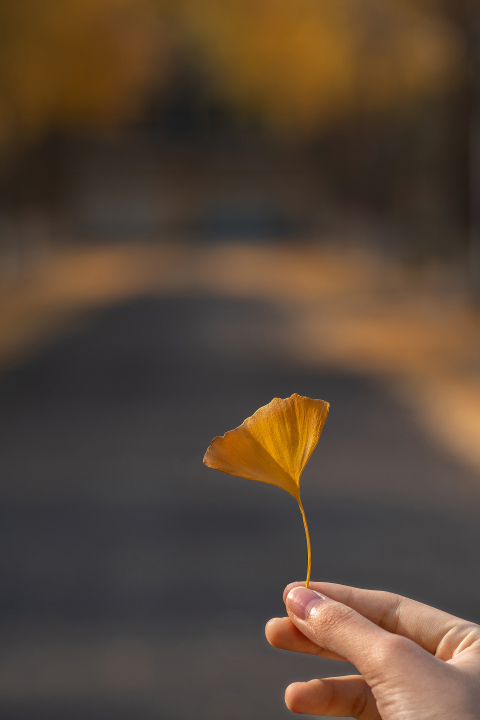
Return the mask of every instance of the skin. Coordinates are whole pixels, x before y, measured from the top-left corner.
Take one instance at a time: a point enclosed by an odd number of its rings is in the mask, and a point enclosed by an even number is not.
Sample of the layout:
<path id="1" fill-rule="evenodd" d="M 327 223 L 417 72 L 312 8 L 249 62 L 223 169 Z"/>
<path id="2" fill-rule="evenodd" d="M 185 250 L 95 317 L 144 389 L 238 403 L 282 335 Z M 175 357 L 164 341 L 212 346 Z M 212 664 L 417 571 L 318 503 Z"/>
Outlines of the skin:
<path id="1" fill-rule="evenodd" d="M 359 670 L 359 675 L 314 680 L 289 685 L 285 696 L 287 707 L 296 713 L 337 717 L 351 717 L 363 720 L 480 720 L 480 626 L 418 602 L 387 592 L 360 589 L 328 583 L 310 583 L 310 588 L 323 597 L 305 596 L 304 582 L 289 584 L 283 593 L 289 617 L 271 619 L 266 627 L 267 640 L 275 647 L 350 662 Z M 311 597 L 314 603 L 304 621 L 297 605 L 305 598 Z"/>

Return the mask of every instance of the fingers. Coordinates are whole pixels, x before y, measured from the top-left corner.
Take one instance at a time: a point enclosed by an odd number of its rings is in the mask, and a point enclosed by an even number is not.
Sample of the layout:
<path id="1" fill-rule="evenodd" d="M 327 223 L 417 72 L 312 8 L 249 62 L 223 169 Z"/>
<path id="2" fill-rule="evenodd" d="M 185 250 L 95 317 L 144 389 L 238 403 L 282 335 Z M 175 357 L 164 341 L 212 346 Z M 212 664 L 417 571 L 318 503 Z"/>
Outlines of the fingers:
<path id="1" fill-rule="evenodd" d="M 353 609 L 376 625 L 390 632 L 409 638 L 434 655 L 443 637 L 453 628 L 465 622 L 449 614 L 418 602 L 395 594 L 382 591 L 366 590 L 331 583 L 311 582 L 310 588 L 321 593 L 325 593 L 328 597 Z M 297 582 L 287 586 L 284 592 L 284 601 L 292 587 L 304 586 L 304 582 Z M 441 659 L 450 659 L 446 657 Z"/>
<path id="2" fill-rule="evenodd" d="M 345 659 L 325 649 L 321 648 L 303 634 L 292 622 L 287 616 L 283 618 L 274 618 L 267 623 L 265 630 L 266 637 L 270 644 L 277 648 L 307 654 L 314 654 L 321 657 L 338 660 L 343 660 Z"/>
<path id="3" fill-rule="evenodd" d="M 294 587 L 289 593 L 286 599 L 286 607 L 292 623 L 309 639 L 318 646 L 337 654 L 349 660 L 365 677 L 373 671 L 369 650 L 373 647 L 379 647 L 389 634 L 347 606 L 335 601 L 328 597 L 305 587 Z"/>
<path id="4" fill-rule="evenodd" d="M 414 642 L 386 631 L 355 611 L 350 607 L 304 587 L 295 587 L 288 594 L 286 604 L 290 619 L 303 634 L 320 647 L 344 658 L 356 666 L 372 688 L 383 681 L 395 665 L 395 672 L 403 673 L 405 679 L 428 670 L 431 664 L 445 665 L 427 653 Z"/>
<path id="5" fill-rule="evenodd" d="M 361 720 L 380 720 L 375 701 L 370 689 L 361 676 L 347 676 L 312 681 L 304 683 L 294 683 L 287 688 L 285 698 L 287 706 L 292 712 L 304 714 L 319 715 L 330 717 L 352 717 Z"/>

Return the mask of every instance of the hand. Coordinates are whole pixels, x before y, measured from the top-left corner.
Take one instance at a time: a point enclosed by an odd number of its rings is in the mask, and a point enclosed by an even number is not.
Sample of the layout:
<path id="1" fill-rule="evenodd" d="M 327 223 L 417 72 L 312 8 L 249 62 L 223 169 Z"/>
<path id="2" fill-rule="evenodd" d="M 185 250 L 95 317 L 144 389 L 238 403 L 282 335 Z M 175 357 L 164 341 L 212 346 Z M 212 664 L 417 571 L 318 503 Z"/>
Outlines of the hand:
<path id="1" fill-rule="evenodd" d="M 267 639 L 274 647 L 352 662 L 361 674 L 292 684 L 286 689 L 286 704 L 292 712 L 335 717 L 351 717 L 363 720 L 480 720 L 480 626 L 415 601 L 386 592 L 359 589 L 328 583 L 311 583 L 308 590 L 300 583 L 293 583 L 285 589 L 284 598 L 289 617 L 271 619 L 266 628 Z"/>

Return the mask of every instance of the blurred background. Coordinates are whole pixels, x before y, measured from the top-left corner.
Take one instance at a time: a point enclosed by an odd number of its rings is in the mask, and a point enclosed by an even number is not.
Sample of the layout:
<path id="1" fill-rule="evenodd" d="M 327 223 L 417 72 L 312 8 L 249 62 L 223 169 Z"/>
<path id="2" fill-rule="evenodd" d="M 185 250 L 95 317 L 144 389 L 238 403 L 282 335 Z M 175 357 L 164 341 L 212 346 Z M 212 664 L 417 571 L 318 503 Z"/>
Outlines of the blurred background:
<path id="1" fill-rule="evenodd" d="M 474 0 L 3 0 L 0 7 L 0 567 L 0 715 L 6 720 L 230 720 L 287 718 L 282 694 L 288 682 L 351 671 L 342 664 L 270 649 L 262 634 L 267 619 L 284 613 L 281 593 L 286 583 L 305 577 L 306 550 L 301 517 L 292 498 L 274 488 L 217 473 L 201 465 L 208 444 L 273 398 L 297 393 L 329 401 L 332 409 L 320 442 L 302 478 L 302 496 L 313 539 L 313 578 L 395 591 L 480 622 L 478 555 L 480 540 L 480 4 Z"/>

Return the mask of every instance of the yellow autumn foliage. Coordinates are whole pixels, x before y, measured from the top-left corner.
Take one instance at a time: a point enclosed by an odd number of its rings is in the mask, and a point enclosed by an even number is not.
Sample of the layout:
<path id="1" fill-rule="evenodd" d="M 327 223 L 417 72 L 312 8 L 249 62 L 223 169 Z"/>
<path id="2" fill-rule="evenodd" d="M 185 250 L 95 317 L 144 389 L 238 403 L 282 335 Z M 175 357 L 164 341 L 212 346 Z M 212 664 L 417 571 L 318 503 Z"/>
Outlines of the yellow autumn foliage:
<path id="1" fill-rule="evenodd" d="M 157 5 L 149 0 L 3 0 L 0 4 L 0 139 L 31 136 L 48 127 L 108 125 L 117 120 L 132 117 L 142 109 L 145 96 L 152 85 L 161 82 L 168 41 L 162 25 L 162 17 Z"/>
<path id="2" fill-rule="evenodd" d="M 145 99 L 167 80 L 179 57 L 195 65 L 212 96 L 229 103 L 241 114 L 259 114 L 270 126 L 306 132 L 357 109 L 375 110 L 404 105 L 422 93 L 436 91 L 451 79 L 459 56 L 458 37 L 432 4 L 401 0 L 201 0 L 2 0 L 0 7 L 0 139 L 31 134 L 52 126 L 107 124 L 135 116 L 143 111 Z"/>
<path id="3" fill-rule="evenodd" d="M 177 5 L 177 13 L 199 51 L 199 56 L 218 93 L 227 98 L 242 112 L 258 112 L 276 127 L 292 127 L 299 131 L 306 131 L 354 110 L 379 110 L 408 103 L 420 93 L 436 91 L 451 80 L 459 57 L 458 36 L 444 20 L 400 0 L 231 0 L 227 3 L 222 0 L 180 0 Z"/>

